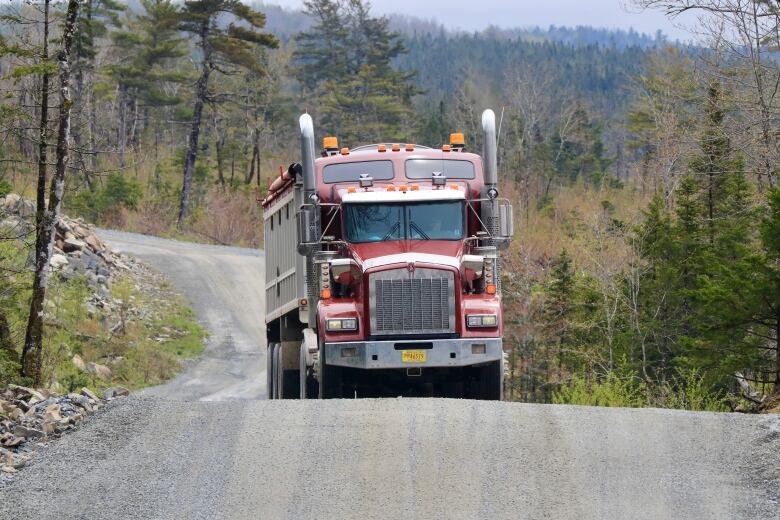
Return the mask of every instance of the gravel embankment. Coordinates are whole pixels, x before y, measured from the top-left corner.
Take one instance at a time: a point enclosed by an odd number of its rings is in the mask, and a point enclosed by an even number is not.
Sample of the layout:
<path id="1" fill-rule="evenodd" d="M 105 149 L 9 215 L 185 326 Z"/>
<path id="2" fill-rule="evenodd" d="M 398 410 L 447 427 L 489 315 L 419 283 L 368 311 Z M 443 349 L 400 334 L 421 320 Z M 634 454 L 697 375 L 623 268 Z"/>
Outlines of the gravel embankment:
<path id="1" fill-rule="evenodd" d="M 0 518 L 23 519 L 267 519 L 390 519 L 399 518 L 498 519 L 534 518 L 577 519 L 780 519 L 780 416 L 763 416 L 440 400 L 270 401 L 256 399 L 264 394 L 262 255 L 248 251 L 180 243 L 123 234 L 104 234 L 116 248 L 132 252 L 170 276 L 190 298 L 201 319 L 212 334 L 204 358 L 171 383 L 139 396 L 131 396 L 42 452 L 9 486 L 0 489 Z"/>

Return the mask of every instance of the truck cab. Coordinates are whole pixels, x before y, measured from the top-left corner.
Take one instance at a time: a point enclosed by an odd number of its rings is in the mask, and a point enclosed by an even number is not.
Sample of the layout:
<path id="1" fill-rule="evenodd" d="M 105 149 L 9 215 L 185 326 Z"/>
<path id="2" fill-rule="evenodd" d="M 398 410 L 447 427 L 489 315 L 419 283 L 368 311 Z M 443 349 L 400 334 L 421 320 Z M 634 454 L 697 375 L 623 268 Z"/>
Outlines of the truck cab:
<path id="1" fill-rule="evenodd" d="M 485 157 L 466 151 L 464 135 L 453 133 L 449 143 L 437 148 L 408 144 L 380 143 L 351 149 L 339 147 L 336 137 L 324 137 L 320 157 L 314 158 L 313 123 L 308 115 L 301 116 L 301 163 L 294 163 L 274 181 L 263 204 L 266 242 L 266 294 L 268 338 L 268 386 L 270 398 L 321 398 L 427 396 L 501 399 L 503 382 L 502 315 L 498 250 L 507 245 L 512 233 L 510 203 L 498 197 L 495 157 L 495 118 L 490 110 L 483 117 Z"/>

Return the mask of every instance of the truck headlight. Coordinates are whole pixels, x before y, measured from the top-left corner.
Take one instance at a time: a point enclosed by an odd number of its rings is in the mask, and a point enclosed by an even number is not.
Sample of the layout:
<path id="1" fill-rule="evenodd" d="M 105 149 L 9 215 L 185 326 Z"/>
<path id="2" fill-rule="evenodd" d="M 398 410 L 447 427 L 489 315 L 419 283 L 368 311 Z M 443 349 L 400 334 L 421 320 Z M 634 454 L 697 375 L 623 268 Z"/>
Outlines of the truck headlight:
<path id="1" fill-rule="evenodd" d="M 326 319 L 326 327 L 328 331 L 353 331 L 357 330 L 357 318 L 348 318 L 346 319 Z"/>
<path id="2" fill-rule="evenodd" d="M 496 327 L 498 323 L 496 314 L 484 314 L 480 315 L 467 315 L 467 326 L 470 328 L 485 328 Z"/>

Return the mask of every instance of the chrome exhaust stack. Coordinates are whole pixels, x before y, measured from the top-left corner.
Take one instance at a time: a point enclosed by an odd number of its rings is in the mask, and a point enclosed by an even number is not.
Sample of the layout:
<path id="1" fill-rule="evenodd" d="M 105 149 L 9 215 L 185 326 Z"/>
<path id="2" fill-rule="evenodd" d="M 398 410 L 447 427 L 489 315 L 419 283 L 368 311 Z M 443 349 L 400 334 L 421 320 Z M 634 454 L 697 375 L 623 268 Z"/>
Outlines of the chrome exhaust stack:
<path id="1" fill-rule="evenodd" d="M 313 121 L 310 115 L 304 114 L 299 117 L 301 145 L 301 166 L 303 185 L 303 195 L 300 208 L 297 214 L 298 242 L 298 253 L 306 257 L 306 291 L 308 300 L 308 322 L 310 327 L 316 327 L 316 311 L 320 290 L 319 265 L 315 263 L 315 257 L 321 249 L 320 239 L 321 235 L 321 213 L 317 188 L 315 168 L 315 150 Z"/>

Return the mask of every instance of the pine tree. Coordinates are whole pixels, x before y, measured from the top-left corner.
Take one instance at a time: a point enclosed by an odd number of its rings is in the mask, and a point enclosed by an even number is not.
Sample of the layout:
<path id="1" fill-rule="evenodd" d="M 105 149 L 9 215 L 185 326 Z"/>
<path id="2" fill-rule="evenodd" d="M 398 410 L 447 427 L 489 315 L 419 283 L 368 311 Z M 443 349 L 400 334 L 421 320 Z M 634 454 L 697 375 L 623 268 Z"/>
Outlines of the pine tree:
<path id="1" fill-rule="evenodd" d="M 122 54 L 120 62 L 107 68 L 108 75 L 117 83 L 119 94 L 119 110 L 117 128 L 117 140 L 120 151 L 120 163 L 123 162 L 125 145 L 129 133 L 132 141 L 138 140 L 140 132 L 138 120 L 149 121 L 149 109 L 177 105 L 181 100 L 179 96 L 169 93 L 171 85 L 182 84 L 189 77 L 174 66 L 175 60 L 185 55 L 184 41 L 179 32 L 179 8 L 170 0 L 141 0 L 144 11 L 130 19 L 124 28 L 111 33 L 113 45 Z M 128 110 L 133 110 L 132 130 L 128 128 L 129 118 Z"/>
<path id="2" fill-rule="evenodd" d="M 179 226 L 182 226 L 188 214 L 204 106 L 209 100 L 209 82 L 212 72 L 231 73 L 238 67 L 262 73 L 263 69 L 258 47 L 277 47 L 278 41 L 273 35 L 258 31 L 265 26 L 266 19 L 264 14 L 251 8 L 237 0 L 190 0 L 184 2 L 180 29 L 194 36 L 201 55 L 200 75 L 196 85 L 195 99 L 192 122 L 187 152 L 185 157 L 180 205 L 177 221 Z M 231 22 L 226 27 L 221 19 L 224 15 L 230 16 L 242 25 Z"/>
<path id="3" fill-rule="evenodd" d="M 311 93 L 317 97 L 322 111 L 322 122 L 327 131 L 340 134 L 348 143 L 373 142 L 380 140 L 397 140 L 410 137 L 407 122 L 410 118 L 412 97 L 420 92 L 413 82 L 416 73 L 397 71 L 391 62 L 406 51 L 399 34 L 389 30 L 389 19 L 372 17 L 369 11 L 370 5 L 362 0 L 312 0 L 305 3 L 307 13 L 315 19 L 315 24 L 311 30 L 298 36 L 299 48 L 295 54 L 299 82 L 304 86 L 304 95 Z"/>

